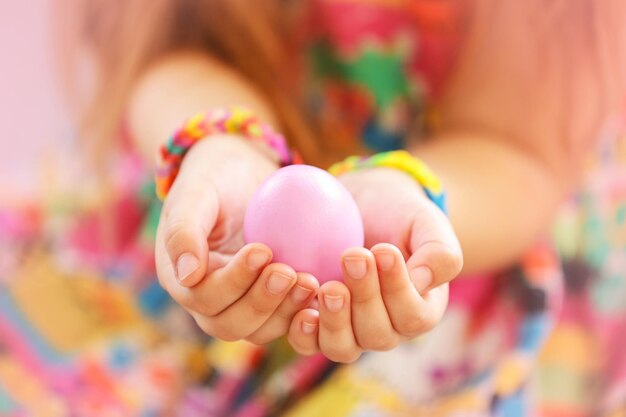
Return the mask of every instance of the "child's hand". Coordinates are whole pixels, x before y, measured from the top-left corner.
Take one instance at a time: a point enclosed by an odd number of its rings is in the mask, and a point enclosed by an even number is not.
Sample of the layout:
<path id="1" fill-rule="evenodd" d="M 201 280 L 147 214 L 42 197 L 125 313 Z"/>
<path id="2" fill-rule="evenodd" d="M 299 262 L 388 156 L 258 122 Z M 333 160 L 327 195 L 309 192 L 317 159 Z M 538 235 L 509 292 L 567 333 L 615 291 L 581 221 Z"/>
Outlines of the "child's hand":
<path id="1" fill-rule="evenodd" d="M 187 309 L 202 329 L 208 334 L 227 341 L 246 339 L 256 343 L 265 343 L 285 334 L 296 312 L 307 306 L 315 295 L 318 287 L 317 281 L 309 274 L 296 274 L 292 268 L 283 264 L 271 264 L 272 253 L 266 246 L 259 244 L 243 245 L 242 226 L 247 203 L 262 180 L 276 170 L 276 166 L 266 157 L 246 143 L 235 138 L 212 138 L 196 144 L 186 156 L 178 176 L 165 202 L 157 232 L 155 252 L 158 278 L 161 284 L 177 302 Z"/>
<path id="2" fill-rule="evenodd" d="M 294 318 L 289 331 L 289 339 L 294 349 L 303 354 L 311 354 L 319 350 L 332 360 L 340 362 L 353 362 L 366 350 L 388 350 L 433 328 L 441 318 L 447 305 L 448 295 L 448 284 L 462 269 L 462 255 L 459 243 L 446 216 L 427 198 L 418 184 L 404 172 L 385 168 L 377 168 L 344 175 L 340 179 L 352 193 L 363 217 L 367 247 L 374 245 L 370 251 L 362 248 L 349 249 L 343 256 L 344 282 L 328 282 L 319 289 L 319 312 L 313 309 L 302 310 Z"/>

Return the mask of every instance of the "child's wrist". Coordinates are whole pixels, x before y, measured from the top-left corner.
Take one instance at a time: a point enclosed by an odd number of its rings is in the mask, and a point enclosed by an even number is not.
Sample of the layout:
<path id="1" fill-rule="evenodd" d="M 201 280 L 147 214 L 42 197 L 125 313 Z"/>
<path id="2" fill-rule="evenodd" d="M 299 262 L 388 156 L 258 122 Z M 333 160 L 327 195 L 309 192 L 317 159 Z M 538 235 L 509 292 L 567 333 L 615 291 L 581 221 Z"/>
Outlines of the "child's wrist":
<path id="1" fill-rule="evenodd" d="M 268 157 L 273 153 L 275 159 L 283 166 L 294 163 L 294 155 L 289 149 L 285 139 L 268 125 L 264 123 L 249 110 L 239 107 L 217 109 L 204 113 L 200 113 L 186 120 L 160 148 L 157 156 L 156 185 L 157 196 L 163 200 L 174 182 L 190 149 L 196 147 L 201 143 L 211 142 L 215 144 L 219 137 L 231 139 L 236 143 L 243 139 L 257 146 L 256 152 L 262 155 L 266 152 Z M 253 149 L 254 147 L 245 146 L 240 149 Z"/>
<path id="2" fill-rule="evenodd" d="M 248 167 L 261 167 L 274 170 L 281 166 L 278 159 L 271 149 L 267 148 L 262 143 L 252 143 L 238 135 L 226 133 L 212 135 L 191 148 L 187 153 L 181 165 L 181 168 L 188 164 L 202 164 L 212 171 L 219 172 L 228 169 L 235 165 L 244 169 Z"/>
<path id="3" fill-rule="evenodd" d="M 363 157 L 353 156 L 335 164 L 328 169 L 330 173 L 337 176 L 357 171 L 379 169 L 383 168 L 396 170 L 408 175 L 414 181 L 420 185 L 427 197 L 445 213 L 447 213 L 445 195 L 438 177 L 428 168 L 425 163 L 404 150 L 383 152 L 367 157 Z"/>

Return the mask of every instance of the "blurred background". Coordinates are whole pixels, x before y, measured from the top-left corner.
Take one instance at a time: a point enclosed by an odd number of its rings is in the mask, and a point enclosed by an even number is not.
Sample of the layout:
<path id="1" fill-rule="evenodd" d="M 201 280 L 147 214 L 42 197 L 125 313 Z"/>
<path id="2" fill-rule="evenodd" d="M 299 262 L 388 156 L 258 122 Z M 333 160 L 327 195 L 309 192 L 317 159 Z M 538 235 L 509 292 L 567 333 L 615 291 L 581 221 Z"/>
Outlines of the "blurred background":
<path id="1" fill-rule="evenodd" d="M 300 375 L 299 388 L 330 372 L 335 366 L 319 355 L 307 361 L 295 356 L 288 346 L 279 344 L 270 349 L 246 344 L 232 344 L 210 341 L 160 287 L 154 274 L 152 238 L 161 207 L 154 199 L 154 190 L 129 174 L 138 170 L 134 160 L 115 166 L 118 176 L 112 204 L 101 210 L 97 204 L 78 204 L 83 201 L 62 191 L 85 192 L 90 186 L 79 165 L 76 139 L 57 76 L 52 22 L 54 0 L 0 1 L 0 214 L 0 416 L 65 416 L 76 409 L 79 416 L 177 415 L 186 416 L 229 415 L 239 392 L 251 395 L 250 384 L 259 362 L 280 369 L 260 391 L 262 395 L 292 393 L 280 383 L 292 383 L 285 375 Z M 540 377 L 534 383 L 544 383 L 545 416 L 584 416 L 579 410 L 596 408 L 604 362 L 610 363 L 606 386 L 617 380 L 606 407 L 623 400 L 626 389 L 626 362 L 623 351 L 626 341 L 626 286 L 623 278 L 626 262 L 626 148 L 623 134 L 615 148 L 600 149 L 602 168 L 611 175 L 592 176 L 586 192 L 567 201 L 554 233 L 563 257 L 564 270 L 570 277 L 569 321 L 556 330 L 544 353 Z M 539 275 L 553 279 L 561 266 L 542 245 L 523 261 Z M 332 389 L 325 391 L 331 408 L 345 399 L 373 400 L 371 386 L 359 394 L 339 378 L 335 396 Z M 380 356 L 377 361 L 364 362 L 376 372 L 392 363 L 405 373 L 406 356 Z M 450 329 L 455 336 L 463 333 L 462 314 L 453 315 Z M 511 379 L 522 378 L 516 350 L 512 353 Z M 460 362 L 449 378 L 465 375 L 469 365 Z M 556 414 L 564 404 L 572 409 L 572 414 Z M 595 318 L 610 319 L 602 326 L 595 326 Z M 509 280 L 519 292 L 518 275 Z M 416 355 L 416 363 L 426 369 L 425 361 Z M 440 346 L 462 347 L 446 340 Z M 580 318 L 578 305 L 588 308 Z M 533 315 L 527 326 L 537 328 Z M 177 404 L 180 414 L 168 413 Z M 448 2 L 421 1 L 430 5 Z M 31 414 L 19 411 L 27 405 Z M 444 348 L 441 356 L 452 357 Z M 611 417 L 626 417 L 625 411 Z M 272 399 L 279 405 L 285 398 Z M 489 310 L 487 317 L 498 317 Z M 609 158 L 613 150 L 619 157 Z"/>
<path id="2" fill-rule="evenodd" d="M 35 198 L 45 184 L 44 161 L 51 158 L 54 150 L 64 148 L 72 139 L 55 69 L 51 21 L 52 2 L 48 0 L 31 0 L 23 2 L 7 1 L 0 2 L 0 55 L 2 59 L 0 83 L 0 121 L 2 148 L 0 155 L 0 202 L 11 205 L 19 200 Z"/>

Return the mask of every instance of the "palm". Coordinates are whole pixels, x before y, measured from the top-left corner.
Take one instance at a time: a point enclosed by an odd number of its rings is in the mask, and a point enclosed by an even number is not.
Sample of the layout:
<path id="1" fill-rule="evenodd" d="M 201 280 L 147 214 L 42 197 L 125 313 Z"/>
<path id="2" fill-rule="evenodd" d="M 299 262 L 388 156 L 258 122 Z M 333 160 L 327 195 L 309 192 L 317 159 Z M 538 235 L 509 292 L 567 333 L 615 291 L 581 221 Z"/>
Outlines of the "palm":
<path id="1" fill-rule="evenodd" d="M 390 243 L 398 247 L 407 260 L 411 253 L 410 243 L 410 234 L 417 218 L 419 217 L 420 208 L 426 203 L 426 199 L 421 189 L 412 179 L 402 172 L 386 169 L 375 169 L 344 175 L 341 180 L 351 192 L 359 207 L 364 224 L 366 246 L 370 247 L 381 242 Z"/>
<path id="2" fill-rule="evenodd" d="M 223 181 L 213 183 L 219 206 L 216 222 L 208 237 L 208 241 L 210 253 L 209 271 L 223 266 L 244 246 L 243 231 L 243 221 L 249 201 L 261 182 L 276 169 L 264 162 L 254 169 L 241 170 L 238 166 L 226 172 L 222 170 L 219 174 L 220 178 L 228 179 L 228 185 Z"/>

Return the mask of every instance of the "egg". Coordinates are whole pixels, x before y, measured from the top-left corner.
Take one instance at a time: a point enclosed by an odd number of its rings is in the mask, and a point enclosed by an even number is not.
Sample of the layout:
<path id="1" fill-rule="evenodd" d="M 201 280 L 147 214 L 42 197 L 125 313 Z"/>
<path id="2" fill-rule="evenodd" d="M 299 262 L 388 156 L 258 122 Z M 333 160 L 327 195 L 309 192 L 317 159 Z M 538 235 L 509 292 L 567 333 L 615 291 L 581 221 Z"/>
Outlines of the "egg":
<path id="1" fill-rule="evenodd" d="M 308 272 L 317 278 L 320 283 L 342 279 L 341 254 L 350 247 L 362 247 L 364 243 L 363 223 L 357 206 L 348 190 L 334 177 L 324 170 L 308 165 L 292 165 L 280 169 L 262 183 L 251 199 L 244 220 L 244 238 L 246 243 L 259 242 L 268 246 L 273 252 L 273 261 L 287 264 L 299 272 Z"/>

